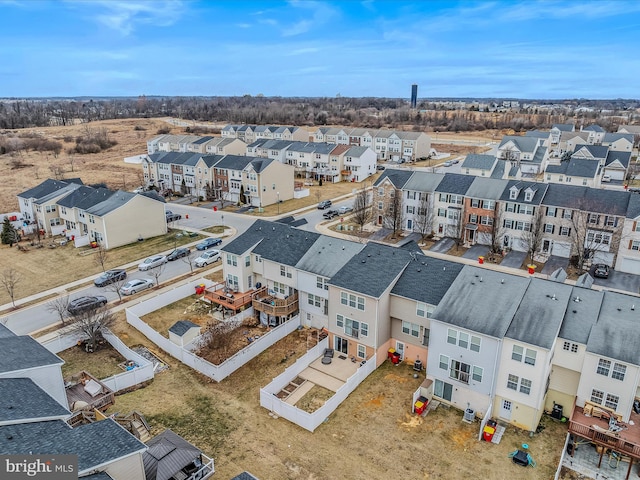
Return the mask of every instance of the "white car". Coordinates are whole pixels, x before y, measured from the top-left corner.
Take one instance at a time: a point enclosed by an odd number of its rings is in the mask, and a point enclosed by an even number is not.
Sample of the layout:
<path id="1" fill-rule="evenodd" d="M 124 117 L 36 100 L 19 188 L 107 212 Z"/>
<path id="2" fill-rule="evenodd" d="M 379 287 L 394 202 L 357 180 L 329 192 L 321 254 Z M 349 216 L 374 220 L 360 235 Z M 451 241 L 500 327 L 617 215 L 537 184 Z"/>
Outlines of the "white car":
<path id="1" fill-rule="evenodd" d="M 146 271 L 150 269 L 155 268 L 168 262 L 166 255 L 155 255 L 145 259 L 145 260 L 138 265 L 139 271 Z"/>
<path id="2" fill-rule="evenodd" d="M 125 283 L 120 289 L 120 293 L 123 295 L 132 295 L 139 292 L 154 287 L 154 281 L 150 279 L 133 279 Z"/>
<path id="3" fill-rule="evenodd" d="M 343 215 L 347 213 L 352 211 L 354 209 L 350 206 L 342 206 L 340 207 L 339 207 L 338 211 L 340 215 Z"/>
<path id="4" fill-rule="evenodd" d="M 204 252 L 197 258 L 196 258 L 194 262 L 197 267 L 203 267 L 210 264 L 222 259 L 219 250 L 210 250 Z"/>

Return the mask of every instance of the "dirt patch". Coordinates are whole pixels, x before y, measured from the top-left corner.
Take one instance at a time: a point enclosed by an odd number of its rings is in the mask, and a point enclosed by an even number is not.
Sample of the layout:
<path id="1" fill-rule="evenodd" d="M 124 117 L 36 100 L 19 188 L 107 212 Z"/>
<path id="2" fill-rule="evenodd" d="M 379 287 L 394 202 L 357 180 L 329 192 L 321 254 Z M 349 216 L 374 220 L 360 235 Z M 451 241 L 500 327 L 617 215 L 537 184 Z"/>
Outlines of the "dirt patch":
<path id="1" fill-rule="evenodd" d="M 296 407 L 309 413 L 312 413 L 324 405 L 326 401 L 334 395 L 334 392 L 318 385 L 314 385 L 311 390 L 304 395 L 296 404 Z"/>
<path id="2" fill-rule="evenodd" d="M 113 348 L 110 344 L 106 343 L 105 345 L 99 345 L 98 349 L 92 353 L 88 353 L 80 346 L 75 346 L 56 354 L 66 362 L 62 367 L 62 373 L 64 378 L 85 370 L 98 379 L 103 379 L 124 372 L 118 365 L 128 359 L 123 358 L 118 351 Z"/>

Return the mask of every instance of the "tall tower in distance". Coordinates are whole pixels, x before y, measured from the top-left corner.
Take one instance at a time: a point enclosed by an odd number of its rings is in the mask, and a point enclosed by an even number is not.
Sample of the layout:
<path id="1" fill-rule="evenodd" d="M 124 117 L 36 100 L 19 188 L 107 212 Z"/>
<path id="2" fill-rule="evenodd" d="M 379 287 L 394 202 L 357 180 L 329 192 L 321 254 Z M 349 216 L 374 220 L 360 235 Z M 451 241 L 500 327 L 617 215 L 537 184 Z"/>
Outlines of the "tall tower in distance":
<path id="1" fill-rule="evenodd" d="M 417 99 L 418 85 L 416 84 L 412 84 L 411 93 L 411 100 L 410 107 L 414 110 L 417 106 Z"/>

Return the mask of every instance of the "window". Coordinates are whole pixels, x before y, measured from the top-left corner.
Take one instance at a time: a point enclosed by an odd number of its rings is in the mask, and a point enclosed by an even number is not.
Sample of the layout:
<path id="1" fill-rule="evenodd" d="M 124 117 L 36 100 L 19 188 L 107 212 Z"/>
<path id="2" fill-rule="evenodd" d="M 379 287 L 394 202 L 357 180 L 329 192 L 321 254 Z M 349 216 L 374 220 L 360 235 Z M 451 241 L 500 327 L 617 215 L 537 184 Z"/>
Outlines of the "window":
<path id="1" fill-rule="evenodd" d="M 619 396 L 611 394 L 606 394 L 605 406 L 614 410 L 616 410 L 619 402 Z"/>
<path id="2" fill-rule="evenodd" d="M 606 226 L 615 227 L 617 226 L 617 218 L 614 216 L 605 216 L 605 224 Z"/>
<path id="3" fill-rule="evenodd" d="M 518 385 L 519 377 L 511 374 L 508 374 L 507 388 L 511 389 L 516 390 Z"/>
<path id="4" fill-rule="evenodd" d="M 341 292 L 341 304 L 344 305 L 348 305 L 348 294 L 345 292 Z"/>
<path id="5" fill-rule="evenodd" d="M 495 201 L 491 200 L 484 200 L 483 203 L 482 208 L 486 210 L 493 210 L 495 207 Z"/>
<path id="6" fill-rule="evenodd" d="M 451 360 L 450 377 L 464 383 L 468 384 L 469 381 L 470 367 L 468 364 L 463 363 L 456 360 Z"/>
<path id="7" fill-rule="evenodd" d="M 599 222 L 599 215 L 589 213 L 587 219 L 588 223 L 591 224 L 598 224 Z"/>
<path id="8" fill-rule="evenodd" d="M 544 233 L 548 233 L 553 234 L 554 232 L 555 226 L 552 224 L 545 224 L 544 227 Z"/>
<path id="9" fill-rule="evenodd" d="M 449 357 L 448 357 L 444 355 L 440 355 L 439 358 L 439 368 L 444 370 L 448 370 L 449 362 Z"/>
<path id="10" fill-rule="evenodd" d="M 571 228 L 570 227 L 562 226 L 559 233 L 562 236 L 570 236 L 571 232 Z"/>
<path id="11" fill-rule="evenodd" d="M 614 363 L 613 369 L 611 377 L 618 380 L 623 381 L 625 376 L 626 370 L 626 366 L 618 363 Z"/>
<path id="12" fill-rule="evenodd" d="M 292 274 L 290 270 L 284 266 L 281 266 L 280 269 L 280 274 L 281 276 L 285 276 L 288 278 L 292 278 Z"/>
<path id="13" fill-rule="evenodd" d="M 640 251 L 640 240 L 632 240 L 630 244 L 630 248 L 631 250 Z"/>
<path id="14" fill-rule="evenodd" d="M 312 306 L 319 307 L 321 307 L 321 297 L 313 295 L 314 294 L 308 294 L 308 304 Z"/>
<path id="15" fill-rule="evenodd" d="M 378 196 L 384 196 L 384 188 L 378 188 Z"/>
<path id="16" fill-rule="evenodd" d="M 452 329 L 448 329 L 447 342 L 447 343 L 451 344 L 456 345 L 457 341 L 457 331 Z"/>
<path id="17" fill-rule="evenodd" d="M 245 257 L 245 266 L 248 267 L 251 265 L 251 259 L 250 255 L 249 255 Z"/>
<path id="18" fill-rule="evenodd" d="M 546 214 L 547 216 L 556 217 L 557 209 L 556 207 L 547 207 L 547 212 Z"/>
<path id="19" fill-rule="evenodd" d="M 472 379 L 477 382 L 482 382 L 483 372 L 483 367 L 473 366 L 472 373 Z"/>
<path id="20" fill-rule="evenodd" d="M 469 217 L 469 223 L 477 224 L 478 222 L 478 216 L 475 214 L 470 214 Z"/>
<path id="21" fill-rule="evenodd" d="M 237 266 L 237 256 L 229 254 L 227 254 L 227 263 L 228 265 Z"/>
<path id="22" fill-rule="evenodd" d="M 563 348 L 564 349 L 562 350 L 569 351 L 572 353 L 577 353 L 578 349 L 578 344 L 572 342 L 564 341 Z"/>
<path id="23" fill-rule="evenodd" d="M 522 378 L 520 384 L 520 392 L 526 394 L 530 394 L 532 382 L 529 380 Z"/>
<path id="24" fill-rule="evenodd" d="M 489 216 L 482 216 L 481 219 L 481 224 L 483 225 L 492 226 L 493 224 L 493 217 Z"/>
<path id="25" fill-rule="evenodd" d="M 442 208 L 438 208 L 437 212 L 437 216 L 441 217 L 445 217 L 447 216 L 446 209 Z"/>
<path id="26" fill-rule="evenodd" d="M 362 297 L 357 297 L 357 309 L 363 311 L 365 310 L 365 299 Z"/>
<path id="27" fill-rule="evenodd" d="M 479 352 L 480 350 L 480 344 L 481 340 L 480 337 L 474 336 L 472 335 L 471 337 L 470 350 L 475 352 Z"/>
<path id="28" fill-rule="evenodd" d="M 426 304 L 421 302 L 417 302 L 416 311 L 416 315 L 420 317 L 426 317 Z"/>
<path id="29" fill-rule="evenodd" d="M 563 212 L 563 218 L 568 219 L 572 219 L 573 214 L 572 210 L 566 209 L 564 209 Z"/>
<path id="30" fill-rule="evenodd" d="M 273 288 L 275 292 L 279 293 L 284 295 L 286 291 L 287 287 L 286 285 L 278 282 L 274 282 L 274 288 Z"/>
<path id="31" fill-rule="evenodd" d="M 525 359 L 525 363 L 531 365 L 535 365 L 536 357 L 536 351 L 528 349 L 526 349 Z"/>
<path id="32" fill-rule="evenodd" d="M 533 206 L 529 205 L 518 205 L 518 213 L 523 214 L 533 215 L 534 211 L 535 211 Z"/>
<path id="33" fill-rule="evenodd" d="M 463 332 L 459 332 L 458 345 L 459 346 L 463 348 L 468 348 L 469 339 L 469 335 L 468 334 Z"/>
<path id="34" fill-rule="evenodd" d="M 601 375 L 608 376 L 610 371 L 611 363 L 609 360 L 601 359 L 600 358 L 599 363 L 596 372 Z"/>
<path id="35" fill-rule="evenodd" d="M 344 318 L 342 315 L 338 314 L 337 313 L 336 320 L 336 324 L 338 328 L 344 328 Z"/>
<path id="36" fill-rule="evenodd" d="M 474 208 L 479 208 L 480 204 L 480 201 L 477 199 L 471 199 L 471 207 Z"/>
<path id="37" fill-rule="evenodd" d="M 516 345 L 513 346 L 512 355 L 512 359 L 521 362 L 523 357 L 524 349 L 523 347 Z"/>
<path id="38" fill-rule="evenodd" d="M 360 332 L 363 337 L 367 337 L 368 335 L 368 324 L 366 323 L 360 323 Z"/>
<path id="39" fill-rule="evenodd" d="M 383 202 L 378 202 L 378 210 L 383 210 Z"/>
<path id="40" fill-rule="evenodd" d="M 404 321 L 402 323 L 402 332 L 405 334 L 413 336 L 413 337 L 418 338 L 419 336 L 419 332 L 420 328 L 419 325 Z"/>
<path id="41" fill-rule="evenodd" d="M 505 210 L 505 211 L 509 212 L 513 212 L 512 213 L 516 211 L 516 205 L 512 203 L 506 203 Z"/>
<path id="42" fill-rule="evenodd" d="M 365 359 L 366 359 L 366 348 L 364 345 L 358 344 L 357 349 L 357 354 L 358 358 Z"/>

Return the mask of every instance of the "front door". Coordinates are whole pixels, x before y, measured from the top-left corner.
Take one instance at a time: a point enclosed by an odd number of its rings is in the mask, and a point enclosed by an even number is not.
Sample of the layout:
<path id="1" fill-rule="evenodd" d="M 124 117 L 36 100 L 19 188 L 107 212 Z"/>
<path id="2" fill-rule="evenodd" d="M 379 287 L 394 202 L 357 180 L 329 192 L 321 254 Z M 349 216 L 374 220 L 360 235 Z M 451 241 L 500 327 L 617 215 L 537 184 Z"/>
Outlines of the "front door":
<path id="1" fill-rule="evenodd" d="M 407 229 L 408 231 L 412 231 L 413 225 L 413 221 L 410 219 L 408 219 L 407 222 Z"/>
<path id="2" fill-rule="evenodd" d="M 506 420 L 510 420 L 511 416 L 512 404 L 512 402 L 507 400 L 502 400 L 500 415 L 500 417 L 506 419 Z"/>
<path id="3" fill-rule="evenodd" d="M 503 238 L 503 244 L 505 248 L 508 248 L 510 245 L 510 237 L 507 235 L 506 234 Z"/>
<path id="4" fill-rule="evenodd" d="M 542 248 L 542 252 L 545 253 L 545 254 L 550 252 L 551 248 L 551 240 L 545 240 L 547 239 L 543 240 Z"/>
<path id="5" fill-rule="evenodd" d="M 474 235 L 475 231 L 470 229 L 468 231 L 468 241 L 469 243 L 473 243 L 474 239 Z"/>
<path id="6" fill-rule="evenodd" d="M 338 336 L 334 336 L 334 348 L 335 350 L 344 354 L 348 354 L 348 343 L 347 339 L 342 338 Z"/>
<path id="7" fill-rule="evenodd" d="M 403 360 L 404 360 L 404 350 L 405 346 L 404 343 L 397 341 L 396 342 L 396 349 L 395 347 L 396 352 L 400 354 L 400 359 Z"/>

